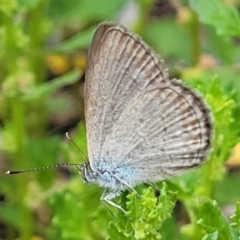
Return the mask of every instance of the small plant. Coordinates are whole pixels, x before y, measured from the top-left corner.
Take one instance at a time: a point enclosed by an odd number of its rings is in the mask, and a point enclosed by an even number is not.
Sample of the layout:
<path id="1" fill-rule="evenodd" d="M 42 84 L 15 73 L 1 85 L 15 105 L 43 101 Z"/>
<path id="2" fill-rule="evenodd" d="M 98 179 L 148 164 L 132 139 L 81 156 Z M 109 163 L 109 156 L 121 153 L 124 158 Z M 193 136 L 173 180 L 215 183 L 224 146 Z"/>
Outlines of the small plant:
<path id="1" fill-rule="evenodd" d="M 99 0 L 73 0 L 31 1 L 9 0 L 0 2 L 0 94 L 0 145 L 1 153 L 0 166 L 3 174 L 0 174 L 0 239 L 31 239 L 39 237 L 43 239 L 168 239 L 174 240 L 205 239 L 231 239 L 236 240 L 240 238 L 240 196 L 239 187 L 240 177 L 239 170 L 231 171 L 226 163 L 234 146 L 239 142 L 240 127 L 239 116 L 240 110 L 239 71 L 240 51 L 239 45 L 240 29 L 240 18 L 237 5 L 218 0 L 203 0 L 177 1 L 176 6 L 172 6 L 168 0 L 166 12 L 152 1 L 134 1 L 135 7 L 138 11 L 131 27 L 141 35 L 166 61 L 172 75 L 184 80 L 186 84 L 198 90 L 204 97 L 211 108 L 214 121 L 214 132 L 212 148 L 207 160 L 201 167 L 157 184 L 160 190 L 160 196 L 156 196 L 153 187 L 137 186 L 139 196 L 132 192 L 124 192 L 116 201 L 126 210 L 127 214 L 111 207 L 107 208 L 99 201 L 102 190 L 96 186 L 84 184 L 74 169 L 66 171 L 51 170 L 8 177 L 3 173 L 9 169 L 23 169 L 48 165 L 64 162 L 80 163 L 84 161 L 78 151 L 65 140 L 65 132 L 74 129 L 71 135 L 83 153 L 87 156 L 85 130 L 83 122 L 83 104 L 82 83 L 86 62 L 86 51 L 90 43 L 93 32 L 99 22 L 110 20 L 118 21 L 120 15 L 124 13 L 130 1 L 124 0 Z M 239 152 L 234 160 L 235 165 L 239 166 Z M 230 214 L 225 213 L 226 206 L 231 209 Z"/>

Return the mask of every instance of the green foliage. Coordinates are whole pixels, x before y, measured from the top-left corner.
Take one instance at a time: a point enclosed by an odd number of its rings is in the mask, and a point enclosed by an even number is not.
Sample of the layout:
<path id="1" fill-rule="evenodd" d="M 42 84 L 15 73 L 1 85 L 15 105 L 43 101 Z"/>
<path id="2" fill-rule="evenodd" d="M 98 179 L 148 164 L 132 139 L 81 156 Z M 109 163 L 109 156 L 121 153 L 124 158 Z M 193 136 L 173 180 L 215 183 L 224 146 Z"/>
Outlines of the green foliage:
<path id="1" fill-rule="evenodd" d="M 79 49 L 79 48 L 83 48 L 88 47 L 90 41 L 96 26 L 94 26 L 92 27 L 82 31 L 78 34 L 77 34 L 73 37 L 71 39 L 67 40 L 61 44 L 60 44 L 54 48 L 53 47 L 53 51 L 60 53 L 70 53 Z"/>
<path id="2" fill-rule="evenodd" d="M 114 14 L 116 14 L 119 8 L 120 8 L 128 1 L 124 0 L 119 0 L 115 1 L 107 0 L 102 0 L 100 4 L 98 0 L 94 0 L 90 1 L 86 0 L 73 0 L 69 2 L 68 0 L 62 0 L 60 1 L 56 0 L 52 0 L 50 4 L 49 12 L 48 13 L 50 18 L 55 20 L 56 21 L 62 20 L 64 17 L 65 22 L 67 17 L 69 21 L 70 20 L 74 18 L 79 18 L 79 20 L 84 22 L 99 21 L 103 21 L 101 20 L 106 19 L 115 18 Z M 58 6 L 56 9 L 56 5 Z"/>
<path id="3" fill-rule="evenodd" d="M 239 234 L 240 232 L 240 202 L 238 201 L 236 205 L 236 210 L 234 214 L 234 215 L 231 216 L 231 219 L 233 223 L 231 224 L 232 226 L 233 227 L 239 230 Z"/>
<path id="4" fill-rule="evenodd" d="M 230 151 L 229 151 L 239 139 L 234 120 L 233 112 L 236 105 L 234 101 L 231 93 L 225 94 L 221 86 L 219 78 L 215 76 L 210 80 L 208 84 L 199 81 L 195 81 L 196 86 L 205 96 L 208 103 L 210 104 L 213 115 L 214 123 L 214 128 L 213 143 L 212 148 L 214 151 L 211 155 L 211 160 L 207 162 L 203 167 L 204 169 L 202 172 L 201 180 L 204 181 L 201 191 L 207 196 L 211 196 L 213 182 L 220 180 L 224 176 L 225 170 L 223 164 L 225 160 L 229 157 Z"/>
<path id="5" fill-rule="evenodd" d="M 183 58 L 186 62 L 190 63 L 191 61 L 191 48 L 189 48 L 189 45 L 191 45 L 191 39 L 188 33 L 187 29 L 184 28 L 175 21 L 176 20 L 171 18 L 167 18 L 160 21 L 158 20 L 153 21 L 150 26 L 147 26 L 144 32 L 145 36 L 146 34 L 146 39 L 160 52 L 163 57 L 168 56 L 166 57 Z M 181 45 L 182 41 L 176 41 L 175 36 L 177 35 L 179 39 L 183 40 L 186 44 L 182 44 Z M 173 29 L 170 32 L 169 29 Z"/>
<path id="6" fill-rule="evenodd" d="M 190 0 L 191 7 L 196 11 L 198 15 L 200 20 L 204 23 L 208 24 L 214 27 L 219 35 L 234 36 L 239 36 L 240 34 L 240 17 L 238 12 L 237 9 L 231 6 L 228 6 L 221 1 L 217 0 L 207 1 L 209 0 Z"/>
<path id="7" fill-rule="evenodd" d="M 197 223 L 198 224 L 205 230 L 207 234 L 204 237 L 204 239 L 209 239 L 230 240 L 232 239 L 231 234 L 230 227 L 226 219 L 222 214 L 220 209 L 216 201 L 204 201 L 200 206 L 200 218 Z"/>
<path id="8" fill-rule="evenodd" d="M 142 195 L 140 197 L 133 193 L 129 194 L 127 197 L 127 201 L 126 205 L 127 209 L 127 213 L 118 212 L 116 218 L 109 223 L 109 239 L 137 239 L 135 240 L 147 239 L 151 240 L 156 239 L 162 239 L 161 236 L 160 230 L 163 223 L 167 218 L 171 217 L 171 213 L 174 206 L 175 199 L 176 197 L 176 193 L 170 190 L 164 182 L 161 189 L 161 195 L 159 199 L 154 195 L 154 191 L 151 187 L 143 191 Z"/>
<path id="9" fill-rule="evenodd" d="M 114 200 L 126 210 L 126 214 L 110 206 L 106 207 L 99 201 L 102 191 L 98 186 L 84 184 L 77 173 L 79 169 L 71 169 L 67 172 L 55 170 L 10 176 L 0 175 L 0 226 L 0 239 L 89 239 L 152 239 L 191 240 L 240 239 L 240 193 L 238 184 L 240 180 L 239 170 L 229 172 L 225 164 L 240 137 L 240 114 L 239 67 L 236 63 L 240 62 L 240 51 L 238 39 L 232 37 L 240 37 L 240 18 L 237 6 L 220 0 L 191 0 L 189 5 L 179 0 L 181 7 L 176 7 L 177 14 L 152 18 L 153 0 L 134 1 L 138 10 L 137 18 L 130 23 L 141 35 L 168 63 L 171 75 L 184 79 L 188 85 L 198 90 L 208 103 L 214 119 L 214 131 L 212 148 L 206 162 L 198 168 L 159 183 L 160 197 L 156 197 L 152 187 L 138 186 L 136 189 L 140 197 L 133 192 L 125 192 L 118 198 Z M 86 65 L 86 57 L 75 60 L 75 53 L 85 52 L 90 43 L 93 32 L 98 23 L 107 20 L 115 21 L 123 16 L 122 11 L 130 1 L 126 0 L 105 0 L 101 1 L 75 0 L 70 1 L 66 0 L 0 0 L 0 123 L 0 146 L 1 152 L 0 167 L 3 173 L 9 169 L 22 169 L 55 164 L 63 162 L 72 163 L 81 163 L 86 160 L 87 150 L 85 127 L 82 121 L 75 127 L 63 124 L 60 132 L 53 119 L 61 123 L 72 120 L 72 111 L 78 116 L 83 115 L 81 107 L 82 82 L 77 80 L 83 76 L 84 68 L 77 69 L 75 65 L 60 75 L 55 73 L 47 74 L 52 70 L 46 60 L 51 55 L 66 56 L 68 63 L 82 62 Z M 71 130 L 70 135 L 83 154 L 64 137 L 66 129 Z M 70 97 L 77 96 L 74 104 L 64 94 L 66 89 L 71 91 Z M 223 210 L 226 206 L 232 209 L 230 221 Z M 207 55 L 213 62 L 204 61 Z M 239 156 L 235 161 L 239 164 Z"/>
<path id="10" fill-rule="evenodd" d="M 79 186 L 79 179 L 77 179 L 78 182 L 73 183 L 69 190 L 65 188 L 58 192 L 53 195 L 50 199 L 50 205 L 53 212 L 59 212 L 59 214 L 53 216 L 51 220 L 51 228 L 50 235 L 52 239 L 95 239 L 100 237 L 104 238 L 106 234 L 107 225 L 107 221 L 109 221 L 106 211 L 103 207 L 98 209 L 93 209 L 94 201 L 98 206 L 99 197 L 96 193 L 90 190 L 87 194 L 83 192 L 83 187 Z M 76 191 L 74 188 L 78 187 L 80 190 Z M 92 202 L 88 200 L 94 198 Z"/>
<path id="11" fill-rule="evenodd" d="M 40 85 L 31 87 L 25 92 L 24 99 L 25 100 L 30 101 L 28 100 L 40 99 L 45 98 L 53 93 L 62 87 L 69 85 L 77 81 L 81 73 L 78 71 L 74 71 L 67 73 L 57 78 L 56 78 L 50 82 L 46 82 L 41 84 Z"/>

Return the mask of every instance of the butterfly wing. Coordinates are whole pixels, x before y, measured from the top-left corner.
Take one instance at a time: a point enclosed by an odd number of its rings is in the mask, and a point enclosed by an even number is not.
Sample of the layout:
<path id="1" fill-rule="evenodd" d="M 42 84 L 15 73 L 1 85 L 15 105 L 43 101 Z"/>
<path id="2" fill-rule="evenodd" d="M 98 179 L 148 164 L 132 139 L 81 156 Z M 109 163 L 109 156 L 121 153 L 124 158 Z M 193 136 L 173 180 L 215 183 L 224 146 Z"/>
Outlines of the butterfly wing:
<path id="1" fill-rule="evenodd" d="M 146 89 L 150 89 L 156 86 L 165 86 L 169 81 L 167 71 L 163 68 L 162 63 L 149 48 L 140 38 L 121 26 L 107 23 L 103 23 L 98 27 L 93 37 L 88 57 L 88 64 L 86 72 L 85 95 L 85 111 L 89 159 L 92 169 L 95 169 L 96 160 L 101 158 L 105 153 L 101 153 L 104 145 L 107 152 L 106 144 L 113 139 L 106 141 L 108 136 L 114 137 L 111 133 L 113 129 L 117 129 L 120 117 L 131 102 L 137 100 Z"/>
<path id="2" fill-rule="evenodd" d="M 132 169 L 133 175 L 126 181 L 132 186 L 139 182 L 154 181 L 160 180 L 182 172 L 187 169 L 200 164 L 206 156 L 207 150 L 209 149 L 212 131 L 212 122 L 209 109 L 200 96 L 191 90 L 179 81 L 170 81 L 165 86 L 161 85 L 153 88 L 149 86 L 134 100 L 130 102 L 113 127 L 106 139 L 102 149 L 102 159 L 110 159 L 115 168 L 122 169 Z"/>

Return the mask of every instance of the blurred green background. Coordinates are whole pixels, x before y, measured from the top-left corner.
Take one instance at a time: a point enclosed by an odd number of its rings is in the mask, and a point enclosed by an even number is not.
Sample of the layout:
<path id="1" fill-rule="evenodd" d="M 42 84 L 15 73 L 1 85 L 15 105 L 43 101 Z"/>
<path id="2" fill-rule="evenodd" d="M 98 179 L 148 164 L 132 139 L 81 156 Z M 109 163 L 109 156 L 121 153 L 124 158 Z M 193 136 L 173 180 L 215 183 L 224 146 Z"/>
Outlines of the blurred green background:
<path id="1" fill-rule="evenodd" d="M 137 1 L 119 0 L 0 0 L 0 151 L 0 239 L 54 239 L 115 239 L 187 239 L 240 239 L 240 72 L 240 0 L 141 0 Z M 212 151 L 207 162 L 198 169 L 158 184 L 161 191 L 159 200 L 155 197 L 153 189 L 146 186 L 137 186 L 137 191 L 141 194 L 141 198 L 127 192 L 117 199 L 128 211 L 127 216 L 115 209 L 107 210 L 99 200 L 102 191 L 99 187 L 84 184 L 75 168 L 61 168 L 10 176 L 3 173 L 9 169 L 24 169 L 60 163 L 80 163 L 84 161 L 78 150 L 66 140 L 65 134 L 66 130 L 87 157 L 84 120 L 83 90 L 87 51 L 95 28 L 101 21 L 112 21 L 121 23 L 136 32 L 164 59 L 172 77 L 181 79 L 204 95 L 213 112 L 215 132 Z"/>

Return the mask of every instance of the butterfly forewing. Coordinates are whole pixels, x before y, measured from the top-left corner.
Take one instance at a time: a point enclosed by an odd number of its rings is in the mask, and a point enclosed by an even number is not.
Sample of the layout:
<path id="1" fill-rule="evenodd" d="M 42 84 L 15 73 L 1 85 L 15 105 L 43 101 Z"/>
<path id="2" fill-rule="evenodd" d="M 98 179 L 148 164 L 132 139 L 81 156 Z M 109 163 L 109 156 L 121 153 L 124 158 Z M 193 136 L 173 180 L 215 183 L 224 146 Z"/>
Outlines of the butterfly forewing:
<path id="1" fill-rule="evenodd" d="M 85 98 L 85 109 L 87 133 L 89 157 L 90 162 L 92 167 L 95 168 L 94 163 L 94 159 L 98 159 L 103 156 L 102 151 L 103 145 L 106 144 L 106 139 L 111 133 L 118 123 L 119 118 L 131 102 L 137 101 L 140 95 L 147 89 L 152 89 L 156 87 L 163 87 L 169 83 L 167 72 L 162 66 L 161 62 L 141 39 L 120 25 L 104 24 L 100 25 L 94 35 L 90 49 L 88 59 L 88 65 L 86 73 Z"/>
<path id="2" fill-rule="evenodd" d="M 212 122 L 210 112 L 202 98 L 179 81 L 169 80 L 167 72 L 163 67 L 161 62 L 143 41 L 139 37 L 119 25 L 101 24 L 94 35 L 89 55 L 89 66 L 87 70 L 85 91 L 86 97 L 86 112 L 87 132 L 90 162 L 93 169 L 98 168 L 100 172 L 108 172 L 113 175 L 118 174 L 123 181 L 131 186 L 141 182 L 150 181 L 156 181 L 179 173 L 187 169 L 200 164 L 205 157 L 210 145 L 212 130 Z M 131 173 L 125 176 L 124 171 Z"/>

